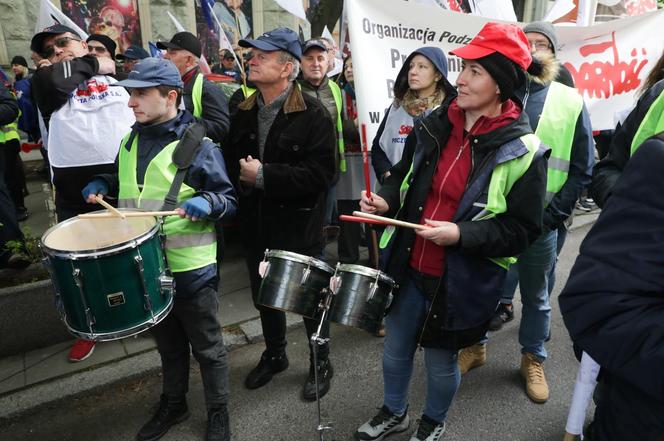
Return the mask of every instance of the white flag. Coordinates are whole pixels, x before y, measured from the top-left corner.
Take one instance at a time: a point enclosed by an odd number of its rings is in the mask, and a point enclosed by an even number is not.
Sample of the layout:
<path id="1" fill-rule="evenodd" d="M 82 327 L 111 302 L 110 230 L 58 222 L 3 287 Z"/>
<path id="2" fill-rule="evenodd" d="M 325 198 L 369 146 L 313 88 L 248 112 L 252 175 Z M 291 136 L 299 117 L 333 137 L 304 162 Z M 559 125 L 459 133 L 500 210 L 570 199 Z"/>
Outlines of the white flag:
<path id="1" fill-rule="evenodd" d="M 488 18 L 512 22 L 516 22 L 517 20 L 513 5 L 510 0 L 475 0 L 470 3 L 472 14 Z"/>
<path id="2" fill-rule="evenodd" d="M 211 70 L 209 65 L 204 55 L 199 58 L 199 67 L 201 71 L 204 75 L 210 74 Z M 172 15 L 170 11 L 167 11 L 167 14 L 175 25 L 177 32 L 185 32 L 186 30 L 178 20 Z"/>
<path id="3" fill-rule="evenodd" d="M 547 21 L 552 23 L 569 13 L 577 7 L 573 0 L 557 0 L 551 9 L 543 19 L 543 21 Z"/>
<path id="4" fill-rule="evenodd" d="M 303 5 L 302 0 L 275 0 L 277 4 L 278 4 L 284 9 L 290 13 L 307 22 L 307 20 Z"/>
<path id="5" fill-rule="evenodd" d="M 35 33 L 38 33 L 47 27 L 51 26 L 58 23 L 71 28 L 77 32 L 82 39 L 87 39 L 89 35 L 85 32 L 68 17 L 48 0 L 41 0 L 39 15 L 35 28 Z"/>
<path id="6" fill-rule="evenodd" d="M 177 32 L 182 32 L 186 31 L 186 30 L 178 20 L 174 17 L 170 11 L 167 11 L 167 14 L 174 24 L 174 25 L 176 28 Z"/>

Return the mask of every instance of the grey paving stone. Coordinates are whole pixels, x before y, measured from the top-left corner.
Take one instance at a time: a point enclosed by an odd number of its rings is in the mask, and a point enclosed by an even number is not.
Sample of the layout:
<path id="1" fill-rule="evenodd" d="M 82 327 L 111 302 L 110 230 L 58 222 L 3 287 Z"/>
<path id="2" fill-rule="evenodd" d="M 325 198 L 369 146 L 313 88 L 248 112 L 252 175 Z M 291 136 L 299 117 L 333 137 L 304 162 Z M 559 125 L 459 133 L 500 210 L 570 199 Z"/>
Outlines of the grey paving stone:
<path id="1" fill-rule="evenodd" d="M 150 332 L 146 331 L 136 336 L 131 337 L 120 340 L 121 344 L 123 345 L 127 355 L 130 355 L 147 351 L 148 350 L 156 348 L 156 343 Z"/>
<path id="2" fill-rule="evenodd" d="M 25 385 L 24 356 L 21 354 L 0 359 L 0 394 L 20 388 L 24 387 Z"/>

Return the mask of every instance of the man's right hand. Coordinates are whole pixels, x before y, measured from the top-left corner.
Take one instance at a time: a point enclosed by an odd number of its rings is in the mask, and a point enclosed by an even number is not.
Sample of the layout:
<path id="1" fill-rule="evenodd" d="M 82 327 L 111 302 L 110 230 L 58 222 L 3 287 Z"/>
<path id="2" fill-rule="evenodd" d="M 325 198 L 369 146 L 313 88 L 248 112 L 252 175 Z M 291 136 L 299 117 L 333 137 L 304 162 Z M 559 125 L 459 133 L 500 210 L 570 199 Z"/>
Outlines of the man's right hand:
<path id="1" fill-rule="evenodd" d="M 109 74 L 112 75 L 116 73 L 115 65 L 115 61 L 109 58 L 105 57 L 100 57 L 102 58 L 97 58 L 99 65 L 98 74 L 103 75 Z"/>
<path id="2" fill-rule="evenodd" d="M 389 210 L 389 206 L 386 200 L 376 194 L 372 192 L 370 196 L 371 197 L 367 196 L 367 192 L 363 191 L 361 195 L 360 206 L 362 212 L 378 215 L 381 215 L 385 213 Z"/>
<path id="3" fill-rule="evenodd" d="M 104 196 L 108 193 L 109 189 L 106 181 L 100 178 L 94 179 L 83 188 L 82 193 L 83 197 L 87 203 L 96 203 L 96 196 L 99 195 Z"/>

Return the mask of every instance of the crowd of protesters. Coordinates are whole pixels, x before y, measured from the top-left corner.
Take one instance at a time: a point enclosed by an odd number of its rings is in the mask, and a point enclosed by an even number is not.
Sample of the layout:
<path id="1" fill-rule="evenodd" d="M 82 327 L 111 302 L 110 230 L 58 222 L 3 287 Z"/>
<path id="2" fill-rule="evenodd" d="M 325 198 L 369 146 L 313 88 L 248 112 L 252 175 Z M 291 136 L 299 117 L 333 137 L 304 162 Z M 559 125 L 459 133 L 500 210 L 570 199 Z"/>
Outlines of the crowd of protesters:
<path id="1" fill-rule="evenodd" d="M 463 375 L 486 364 L 488 335 L 515 318 L 513 299 L 518 285 L 523 307 L 519 326 L 520 370 L 526 395 L 536 404 L 549 400 L 549 386 L 544 372 L 556 265 L 574 209 L 588 206 L 587 189 L 603 211 L 585 241 L 559 302 L 577 354 L 588 353 L 601 365 L 595 417 L 586 434 L 590 440 L 664 440 L 664 275 L 661 249 L 663 208 L 658 198 L 664 185 L 659 161 L 664 153 L 664 71 L 658 62 L 632 111 L 609 137 L 598 165 L 589 114 L 569 72 L 556 60 L 557 38 L 551 23 L 537 22 L 521 27 L 488 22 L 469 43 L 450 52 L 463 61 L 454 86 L 448 79 L 447 55 L 438 47 L 420 47 L 406 58 L 394 81 L 393 97 L 372 143 L 371 163 L 379 189 L 366 193 L 352 56 L 337 57 L 333 40 L 315 38 L 302 42 L 294 31 L 283 27 L 238 43 L 249 55 L 221 50 L 213 71 L 240 86 L 230 98 L 200 71 L 201 44 L 195 35 L 183 31 L 158 44 L 164 58 L 152 58 L 141 46 L 130 46 L 120 54 L 111 38 L 94 34 L 83 40 L 76 30 L 57 24 L 38 32 L 31 41 L 35 71 L 21 55 L 12 58 L 13 83 L 0 87 L 0 267 L 23 268 L 30 263 L 5 245 L 24 241 L 19 224 L 30 215 L 23 202 L 27 191 L 20 155 L 21 131 L 28 142 L 40 144 L 56 194 L 55 207 L 59 222 L 99 208 L 94 202 L 102 196 L 121 208 L 147 208 L 147 195 L 159 199 L 173 179 L 171 153 L 186 131 L 198 132 L 197 149 L 178 191 L 180 217 L 169 220 L 169 234 L 196 236 L 198 241 L 165 251 L 177 281 L 173 312 L 152 329 L 162 361 L 163 389 L 156 414 L 138 431 L 137 440 L 156 440 L 189 415 L 186 399 L 191 351 L 201 366 L 207 413 L 206 440 L 230 440 L 228 359 L 221 333 L 217 287 L 224 245 L 222 224 L 238 219 L 253 299 L 260 316 L 266 349 L 244 382 L 247 389 L 261 388 L 288 367 L 285 312 L 258 304 L 259 265 L 267 248 L 325 259 L 325 246 L 336 238 L 339 263 L 373 265 L 395 279 L 399 286 L 385 316 L 383 363 L 384 398 L 377 413 L 357 428 L 355 440 L 376 440 L 411 428 L 408 395 L 416 347 L 425 349 L 426 401 L 410 441 L 437 441 L 445 439 L 446 419 Z M 300 395 L 311 402 L 328 393 L 334 373 L 329 344 L 323 342 L 310 357 L 310 368 Z M 427 226 L 423 229 L 367 228 L 358 223 L 338 223 L 337 217 L 357 210 Z M 92 355 L 97 342 L 80 339 L 71 347 L 70 361 L 80 361 Z M 304 318 L 307 340 L 317 331 L 317 320 Z M 323 339 L 330 335 L 327 320 L 319 330 Z M 360 259 L 362 245 L 376 258 Z"/>

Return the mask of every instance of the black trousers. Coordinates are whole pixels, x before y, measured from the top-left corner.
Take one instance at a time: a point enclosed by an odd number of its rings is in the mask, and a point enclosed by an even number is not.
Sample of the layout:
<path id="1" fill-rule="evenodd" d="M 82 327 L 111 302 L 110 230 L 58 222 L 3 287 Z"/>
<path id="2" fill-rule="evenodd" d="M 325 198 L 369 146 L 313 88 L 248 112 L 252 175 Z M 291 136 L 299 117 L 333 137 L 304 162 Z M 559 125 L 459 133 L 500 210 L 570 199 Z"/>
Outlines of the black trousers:
<path id="1" fill-rule="evenodd" d="M 287 343 L 286 336 L 286 316 L 285 312 L 272 308 L 267 307 L 253 303 L 260 313 L 262 329 L 265 340 L 266 348 L 267 353 L 271 356 L 277 356 L 285 353 Z M 262 280 L 258 272 L 258 267 L 263 258 L 263 254 L 253 253 L 249 254 L 246 259 L 250 277 L 251 290 L 254 302 L 257 298 L 260 286 Z M 307 318 L 303 318 L 306 333 L 309 343 L 318 326 L 318 321 Z M 326 360 L 329 355 L 329 342 L 318 346 L 317 358 L 320 360 Z M 321 330 L 321 337 L 325 338 L 329 338 L 329 321 L 326 319 Z M 309 345 L 310 351 L 310 358 L 313 362 L 313 354 L 311 345 Z"/>
<path id="2" fill-rule="evenodd" d="M 4 179 L 12 200 L 16 209 L 24 208 L 24 191 L 26 184 L 25 179 L 25 175 L 22 161 L 20 157 L 20 140 L 13 139 L 0 145 L 1 153 L 4 157 Z"/>
<path id="3" fill-rule="evenodd" d="M 163 381 L 163 394 L 171 399 L 181 399 L 187 393 L 189 385 L 190 349 L 200 366 L 207 410 L 227 404 L 229 392 L 228 361 L 227 351 L 223 342 L 221 326 L 218 317 L 219 300 L 216 289 L 205 284 L 198 292 L 181 297 L 176 294 L 172 310 L 166 318 L 152 329 L 162 361 Z"/>
<path id="4" fill-rule="evenodd" d="M 19 227 L 16 216 L 16 210 L 7 188 L 5 184 L 4 173 L 5 168 L 4 163 L 4 155 L 0 155 L 0 268 L 5 266 L 11 254 L 5 249 L 7 241 L 23 241 L 24 237 Z"/>

